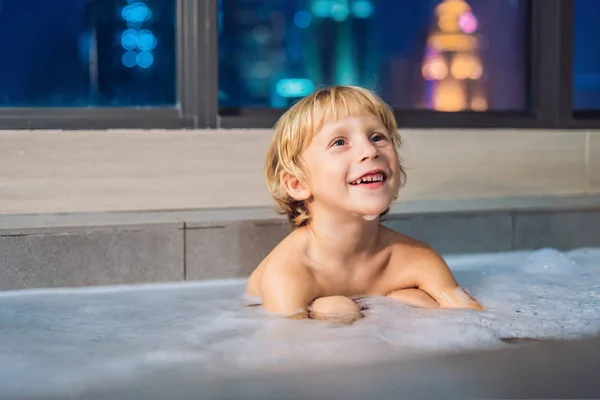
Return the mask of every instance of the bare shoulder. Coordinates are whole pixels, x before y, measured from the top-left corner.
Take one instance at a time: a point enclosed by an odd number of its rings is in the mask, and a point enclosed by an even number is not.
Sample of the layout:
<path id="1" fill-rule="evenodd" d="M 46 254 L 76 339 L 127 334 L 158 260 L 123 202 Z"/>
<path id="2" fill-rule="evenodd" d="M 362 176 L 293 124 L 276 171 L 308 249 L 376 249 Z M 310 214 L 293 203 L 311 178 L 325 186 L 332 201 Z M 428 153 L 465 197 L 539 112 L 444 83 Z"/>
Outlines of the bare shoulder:
<path id="1" fill-rule="evenodd" d="M 316 289 L 315 282 L 311 269 L 304 263 L 303 240 L 301 232 L 294 231 L 274 248 L 268 256 L 264 259 L 251 276 L 248 282 L 247 292 L 252 295 L 260 297 L 264 308 L 272 312 L 288 316 L 292 316 L 296 314 L 306 312 L 306 308 L 316 298 Z"/>
<path id="2" fill-rule="evenodd" d="M 429 265 L 433 262 L 436 263 L 443 260 L 434 249 L 424 242 L 382 226 L 381 231 L 382 241 L 383 245 L 389 248 L 391 252 L 391 258 L 395 263 L 399 263 L 409 267 L 415 267 L 421 263 Z"/>
<path id="3" fill-rule="evenodd" d="M 481 307 L 474 298 L 459 286 L 449 267 L 441 255 L 426 243 L 384 227 L 383 235 L 386 245 L 390 247 L 390 268 L 401 268 L 406 279 L 438 301 L 442 307 L 464 307 L 480 309 Z"/>

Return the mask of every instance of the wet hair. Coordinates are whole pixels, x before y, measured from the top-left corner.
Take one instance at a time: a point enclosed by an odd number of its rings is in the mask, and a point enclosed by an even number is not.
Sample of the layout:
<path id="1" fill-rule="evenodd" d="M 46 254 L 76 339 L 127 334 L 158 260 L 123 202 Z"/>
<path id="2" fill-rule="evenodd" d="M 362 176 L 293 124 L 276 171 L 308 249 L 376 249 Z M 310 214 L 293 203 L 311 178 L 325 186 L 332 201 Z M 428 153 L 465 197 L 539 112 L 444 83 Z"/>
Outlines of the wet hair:
<path id="1" fill-rule="evenodd" d="M 296 228 L 307 224 L 310 219 L 307 201 L 299 201 L 291 197 L 287 192 L 282 181 L 282 173 L 286 173 L 306 182 L 308 179 L 302 157 L 303 150 L 307 148 L 314 136 L 329 122 L 334 122 L 347 117 L 360 115 L 366 112 L 378 116 L 391 136 L 398 162 L 398 170 L 401 176 L 400 187 L 404 186 L 406 175 L 399 154 L 402 142 L 393 112 L 390 107 L 371 91 L 360 87 L 350 86 L 332 86 L 320 89 L 295 103 L 278 121 L 274 126 L 275 131 L 268 149 L 265 162 L 265 179 L 268 190 L 279 207 L 278 213 L 286 214 L 292 226 Z M 388 214 L 388 208 L 382 215 Z"/>

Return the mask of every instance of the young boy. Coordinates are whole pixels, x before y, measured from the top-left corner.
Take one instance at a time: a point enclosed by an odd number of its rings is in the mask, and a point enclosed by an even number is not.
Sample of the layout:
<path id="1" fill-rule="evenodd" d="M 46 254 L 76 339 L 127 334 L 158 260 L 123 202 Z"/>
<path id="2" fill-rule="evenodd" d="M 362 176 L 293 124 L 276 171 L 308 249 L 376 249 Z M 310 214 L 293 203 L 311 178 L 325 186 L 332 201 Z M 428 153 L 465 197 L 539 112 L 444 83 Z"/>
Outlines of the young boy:
<path id="1" fill-rule="evenodd" d="M 261 298 L 264 309 L 290 318 L 341 319 L 350 323 L 361 317 L 360 307 L 351 299 L 362 296 L 386 296 L 417 307 L 435 308 L 439 307 L 481 309 L 480 304 L 458 286 L 444 260 L 426 244 L 391 230 L 380 224 L 380 217 L 387 213 L 405 179 L 405 173 L 398 153 L 401 143 L 395 119 L 389 107 L 373 93 L 358 87 L 336 86 L 319 90 L 295 104 L 276 124 L 275 133 L 267 153 L 265 176 L 269 191 L 288 218 L 294 229 L 260 264 L 248 279 L 247 294 Z"/>

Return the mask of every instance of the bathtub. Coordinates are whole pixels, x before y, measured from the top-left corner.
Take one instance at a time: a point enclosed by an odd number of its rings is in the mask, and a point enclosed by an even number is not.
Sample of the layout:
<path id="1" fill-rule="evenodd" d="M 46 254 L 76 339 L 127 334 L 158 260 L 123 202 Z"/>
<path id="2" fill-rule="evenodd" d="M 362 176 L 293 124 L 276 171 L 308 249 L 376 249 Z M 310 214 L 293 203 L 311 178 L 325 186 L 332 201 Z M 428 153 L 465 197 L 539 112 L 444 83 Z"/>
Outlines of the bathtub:
<path id="1" fill-rule="evenodd" d="M 367 307 L 364 318 L 349 326 L 314 320 L 292 321 L 270 315 L 244 295 L 245 280 L 226 280 L 147 285 L 9 291 L 0 293 L 0 394 L 2 399 L 109 398 L 346 398 L 374 394 L 395 396 L 399 390 L 439 398 L 464 393 L 470 378 L 481 391 L 467 392 L 473 396 L 521 397 L 541 393 L 547 397 L 559 392 L 530 392 L 526 383 L 516 385 L 525 391 L 501 392 L 507 384 L 493 384 L 499 378 L 514 380 L 545 369 L 524 367 L 529 362 L 552 368 L 556 378 L 544 386 L 534 380 L 531 384 L 547 390 L 574 373 L 572 387 L 581 390 L 596 390 L 596 379 L 590 380 L 589 373 L 597 374 L 600 326 L 600 249 L 579 249 L 564 253 L 551 248 L 533 251 L 445 256 L 458 281 L 485 305 L 486 311 L 415 309 L 385 298 L 374 297 L 357 300 Z M 504 375 L 491 371 L 483 377 L 484 369 L 503 366 Z M 564 349 L 564 339 L 574 340 L 578 347 Z M 577 359 L 577 365 L 569 365 L 569 355 Z M 513 363 L 503 359 L 512 353 Z M 561 395 L 573 398 L 573 391 Z M 548 370 L 544 376 L 554 377 Z"/>

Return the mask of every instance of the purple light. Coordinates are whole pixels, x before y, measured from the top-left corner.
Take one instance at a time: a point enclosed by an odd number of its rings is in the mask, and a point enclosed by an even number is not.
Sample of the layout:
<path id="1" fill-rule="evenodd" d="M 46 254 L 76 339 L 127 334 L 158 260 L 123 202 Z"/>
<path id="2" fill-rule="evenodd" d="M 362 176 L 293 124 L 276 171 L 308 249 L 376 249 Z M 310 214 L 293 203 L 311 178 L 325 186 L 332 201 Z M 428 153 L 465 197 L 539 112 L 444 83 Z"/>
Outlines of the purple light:
<path id="1" fill-rule="evenodd" d="M 462 31 L 469 34 L 474 32 L 477 28 L 478 23 L 476 18 L 472 13 L 468 12 L 462 14 L 459 18 L 459 25 Z"/>

